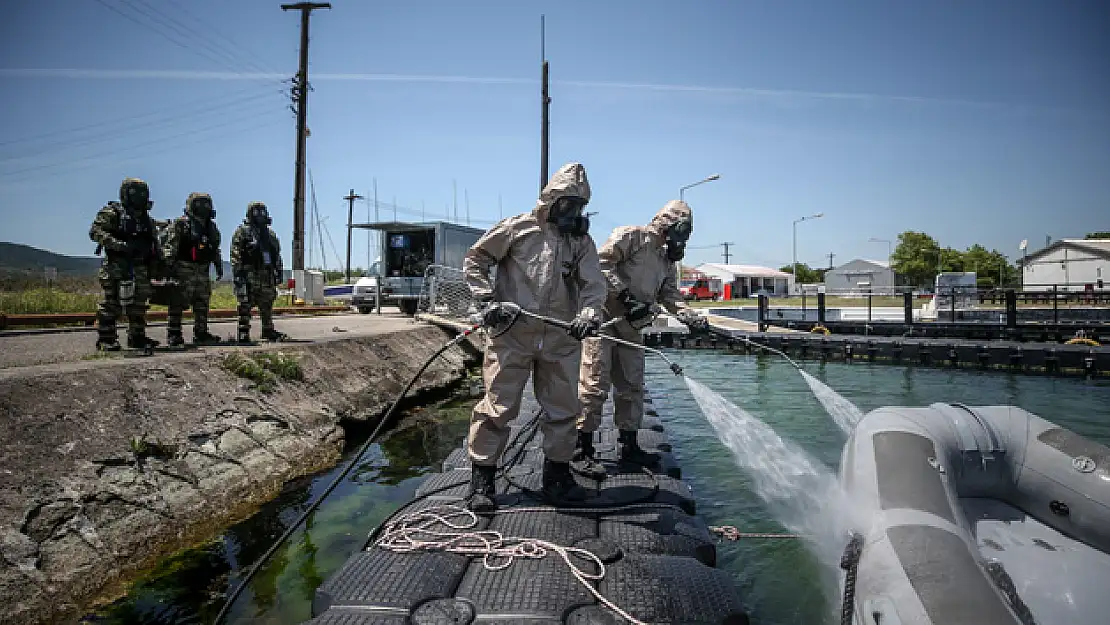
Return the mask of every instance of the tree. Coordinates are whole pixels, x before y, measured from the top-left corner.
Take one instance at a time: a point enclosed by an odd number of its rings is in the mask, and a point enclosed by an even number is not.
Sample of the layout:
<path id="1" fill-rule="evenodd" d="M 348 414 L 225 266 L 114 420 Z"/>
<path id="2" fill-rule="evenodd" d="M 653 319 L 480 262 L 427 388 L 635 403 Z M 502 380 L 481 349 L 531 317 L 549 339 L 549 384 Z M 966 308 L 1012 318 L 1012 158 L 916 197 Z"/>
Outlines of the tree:
<path id="1" fill-rule="evenodd" d="M 1094 232 L 1086 234 L 1085 239 L 1089 240 L 1093 240 L 1110 239 L 1110 232 Z"/>
<path id="2" fill-rule="evenodd" d="M 798 263 L 798 274 L 795 280 L 796 284 L 806 284 L 819 283 L 824 281 L 826 269 L 816 269 L 810 268 L 806 263 Z M 793 266 L 787 265 L 780 268 L 780 271 L 794 275 Z"/>
<path id="3" fill-rule="evenodd" d="M 907 231 L 898 235 L 898 244 L 891 256 L 892 267 L 896 273 L 904 277 L 910 284 L 921 285 L 926 285 L 932 282 L 937 273 L 937 267 L 941 258 L 941 249 L 935 240 L 924 232 Z"/>

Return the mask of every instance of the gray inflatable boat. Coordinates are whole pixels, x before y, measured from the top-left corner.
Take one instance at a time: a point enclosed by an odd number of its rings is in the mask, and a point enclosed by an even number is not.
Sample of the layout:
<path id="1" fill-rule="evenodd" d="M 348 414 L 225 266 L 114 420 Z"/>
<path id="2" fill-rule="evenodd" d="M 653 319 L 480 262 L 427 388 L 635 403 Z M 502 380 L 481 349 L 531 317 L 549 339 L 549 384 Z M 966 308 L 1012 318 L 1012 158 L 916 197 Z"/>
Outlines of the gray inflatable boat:
<path id="1" fill-rule="evenodd" d="M 839 478 L 856 514 L 863 546 L 856 559 L 853 622 L 858 625 L 1106 625 L 1110 616 L 1110 449 L 1016 407 L 971 407 L 958 404 L 936 404 L 922 408 L 879 408 L 862 419 L 844 447 Z"/>

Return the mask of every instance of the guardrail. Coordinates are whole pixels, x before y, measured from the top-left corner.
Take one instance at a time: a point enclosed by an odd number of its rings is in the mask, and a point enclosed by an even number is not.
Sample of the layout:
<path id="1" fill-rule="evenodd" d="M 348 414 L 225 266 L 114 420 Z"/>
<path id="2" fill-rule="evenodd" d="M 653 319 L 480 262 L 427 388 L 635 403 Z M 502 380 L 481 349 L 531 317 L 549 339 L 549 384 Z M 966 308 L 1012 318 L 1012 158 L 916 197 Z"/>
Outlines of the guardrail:
<path id="1" fill-rule="evenodd" d="M 0 331 L 10 329 L 24 327 L 39 327 L 61 325 L 81 325 L 92 326 L 96 324 L 97 313 L 26 314 L 8 314 L 0 313 Z M 272 309 L 275 315 L 341 312 L 349 310 L 349 306 L 295 306 L 293 307 L 276 307 Z M 234 318 L 238 316 L 237 309 L 211 309 L 208 314 L 209 318 Z M 166 320 L 167 311 L 148 311 L 145 318 L 149 321 L 159 321 Z M 192 318 L 192 311 L 185 311 L 182 318 Z M 257 317 L 257 309 L 252 314 Z"/>

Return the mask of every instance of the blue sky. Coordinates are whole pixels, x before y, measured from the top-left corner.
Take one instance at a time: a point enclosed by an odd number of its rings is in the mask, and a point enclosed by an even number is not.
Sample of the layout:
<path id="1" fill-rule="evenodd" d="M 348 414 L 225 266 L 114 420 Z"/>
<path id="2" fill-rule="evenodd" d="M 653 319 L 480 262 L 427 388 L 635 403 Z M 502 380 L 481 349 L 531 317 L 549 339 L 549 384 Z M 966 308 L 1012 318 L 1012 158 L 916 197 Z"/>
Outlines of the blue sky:
<path id="1" fill-rule="evenodd" d="M 1070 1 L 767 2 L 744 1 L 483 2 L 338 0 L 312 18 L 308 160 L 320 209 L 339 255 L 344 253 L 347 190 L 372 197 L 375 178 L 383 217 L 391 217 L 394 199 L 407 219 L 451 213 L 453 181 L 457 181 L 459 214 L 464 219 L 466 197 L 474 225 L 488 226 L 500 216 L 531 209 L 539 186 L 539 15 L 545 13 L 552 82 L 551 169 L 571 159 L 585 163 L 593 185 L 594 237 L 600 243 L 616 225 L 646 222 L 681 186 L 718 172 L 721 179 L 686 192 L 696 217 L 689 261 L 720 261 L 720 241 L 734 241 L 732 262 L 779 266 L 791 262 L 791 220 L 820 211 L 825 218 L 798 225 L 799 260 L 814 265 L 886 256 L 886 245 L 867 241 L 922 229 L 959 249 L 978 241 L 1014 257 L 1021 238 L 1040 248 L 1047 233 L 1058 239 L 1110 228 L 1110 3 Z M 0 121 L 0 238 L 70 254 L 92 254 L 86 230 L 97 208 L 116 197 L 123 176 L 140 176 L 150 182 L 156 217 L 178 216 L 189 191 L 211 192 L 227 239 L 252 199 L 268 202 L 288 261 L 292 228 L 294 121 L 280 82 L 296 70 L 299 17 L 268 0 L 44 0 L 10 6 L 0 27 L 0 79 L 7 112 Z M 366 265 L 366 235 L 355 235 L 354 263 Z M 370 204 L 359 202 L 355 221 L 365 219 Z M 338 263 L 326 240 L 329 267 Z"/>

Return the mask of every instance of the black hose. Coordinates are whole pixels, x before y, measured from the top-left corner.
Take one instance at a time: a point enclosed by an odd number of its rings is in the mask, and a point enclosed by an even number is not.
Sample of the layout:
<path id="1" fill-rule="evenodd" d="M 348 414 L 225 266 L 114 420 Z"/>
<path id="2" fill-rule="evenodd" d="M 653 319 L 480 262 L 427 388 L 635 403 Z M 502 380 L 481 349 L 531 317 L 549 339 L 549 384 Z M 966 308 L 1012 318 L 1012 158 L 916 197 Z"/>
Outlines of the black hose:
<path id="1" fill-rule="evenodd" d="M 337 476 L 327 488 L 275 542 L 250 569 L 246 576 L 230 595 L 212 623 L 217 625 L 223 620 L 230 608 L 261 567 L 277 550 L 322 503 L 335 489 L 358 463 L 369 448 L 374 443 L 385 426 L 389 422 L 407 393 L 435 359 L 473 333 L 480 326 L 475 326 L 463 332 L 441 347 L 427 359 L 396 398 L 367 439 L 359 449 L 356 455 L 342 472 Z"/>

